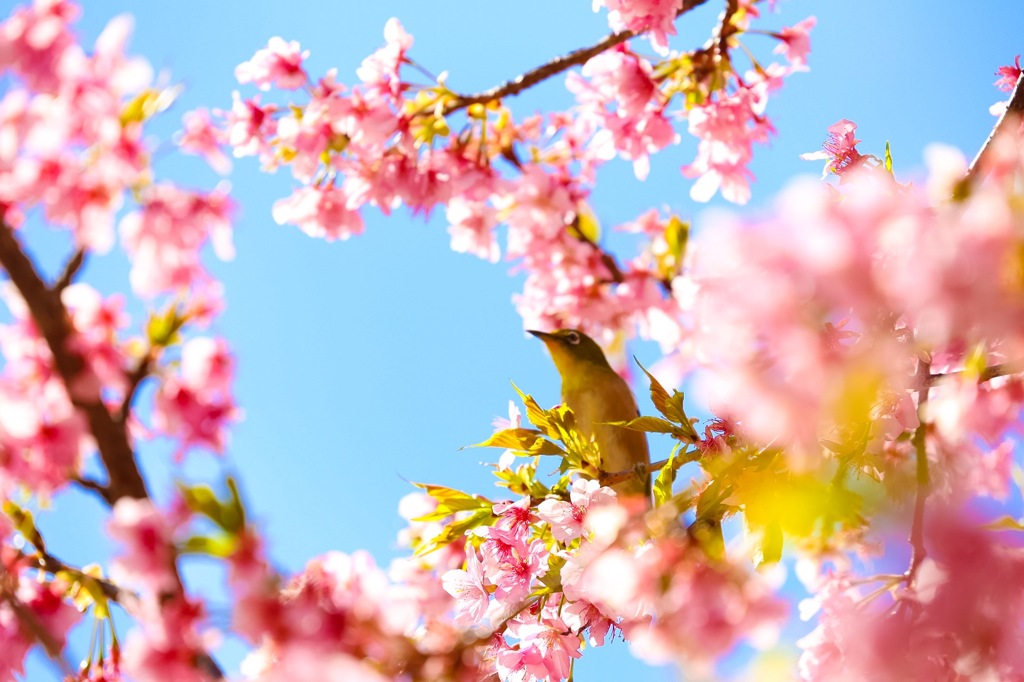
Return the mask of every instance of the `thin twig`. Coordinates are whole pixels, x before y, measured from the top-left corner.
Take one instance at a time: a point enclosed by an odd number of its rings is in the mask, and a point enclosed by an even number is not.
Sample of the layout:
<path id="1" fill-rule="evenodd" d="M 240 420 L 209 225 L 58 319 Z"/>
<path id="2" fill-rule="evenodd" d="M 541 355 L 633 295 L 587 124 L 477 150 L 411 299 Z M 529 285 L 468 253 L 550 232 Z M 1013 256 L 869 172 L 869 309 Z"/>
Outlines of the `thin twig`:
<path id="1" fill-rule="evenodd" d="M 593 57 L 634 37 L 639 34 L 629 29 L 610 34 L 592 46 L 581 48 L 555 58 L 544 64 L 520 75 L 514 79 L 476 94 L 460 96 L 447 104 L 444 110 L 446 114 L 466 108 L 474 104 L 484 104 L 517 94 L 545 80 L 561 73 L 577 65 L 583 64 Z M 682 6 L 677 13 L 677 17 L 707 2 L 707 0 L 683 0 Z"/>
<path id="2" fill-rule="evenodd" d="M 987 367 L 979 376 L 977 380 L 980 384 L 998 377 L 1005 376 L 1013 374 L 1024 373 L 1024 360 L 1016 360 L 998 364 Z M 956 380 L 965 375 L 966 370 L 958 370 L 941 374 L 931 374 L 922 378 L 925 382 L 925 387 L 931 387 Z"/>
<path id="3" fill-rule="evenodd" d="M 907 584 L 912 585 L 917 571 L 927 554 L 924 542 L 924 519 L 925 503 L 930 490 L 930 480 L 926 446 L 927 424 L 925 420 L 929 391 L 930 363 L 921 361 L 919 371 L 923 378 L 923 388 L 919 390 L 918 413 L 920 422 L 912 437 L 915 452 L 916 466 L 916 492 L 912 524 L 909 539 L 912 551 L 911 562 L 905 577 Z"/>
<path id="4" fill-rule="evenodd" d="M 58 665 L 65 676 L 73 676 L 74 673 L 68 663 L 61 656 L 62 646 L 40 621 L 35 612 L 23 603 L 7 585 L 10 581 L 3 579 L 5 574 L 10 575 L 6 567 L 0 566 L 0 600 L 6 603 L 14 613 L 17 620 L 35 641 L 39 642 L 48 657 Z"/>
<path id="5" fill-rule="evenodd" d="M 970 183 L 977 179 L 980 173 L 984 171 L 987 159 L 991 154 L 993 141 L 1011 125 L 1020 125 L 1021 118 L 1024 114 L 1024 72 L 1018 78 L 1004 112 L 1000 117 L 972 162 L 966 174 L 965 180 Z"/>
<path id="6" fill-rule="evenodd" d="M 134 397 L 141 383 L 149 374 L 153 359 L 153 352 L 151 348 L 139 361 L 135 368 L 130 374 L 128 378 L 128 383 L 125 394 L 116 416 L 121 423 L 124 423 L 130 411 Z"/>
<path id="7" fill-rule="evenodd" d="M 108 505 L 112 506 L 117 501 L 112 499 L 110 491 L 106 485 L 92 479 L 81 477 L 71 479 L 81 487 L 94 492 L 98 494 Z"/>
<path id="8" fill-rule="evenodd" d="M 146 485 L 138 468 L 125 425 L 115 420 L 98 395 L 86 398 L 75 395 L 75 382 L 83 368 L 83 359 L 69 347 L 74 333 L 70 318 L 60 299 L 59 292 L 53 291 L 47 286 L 6 221 L 0 220 L 0 263 L 23 298 L 37 328 L 45 340 L 52 355 L 55 367 L 62 379 L 72 403 L 84 413 L 110 481 L 108 488 L 112 501 L 127 497 L 141 499 L 149 497 Z"/>
<path id="9" fill-rule="evenodd" d="M 73 279 L 84 263 L 85 257 L 85 249 L 79 248 L 67 262 L 60 276 L 54 283 L 51 288 L 54 292 L 59 293 L 72 283 Z"/>
<path id="10" fill-rule="evenodd" d="M 107 579 L 89 576 L 99 586 L 104 596 L 111 601 L 121 604 L 127 611 L 140 601 L 139 595 L 132 591 L 119 586 Z M 21 555 L 34 567 L 52 575 L 62 572 L 73 574 L 83 574 L 83 570 L 69 565 L 46 552 L 41 551 L 36 555 Z"/>

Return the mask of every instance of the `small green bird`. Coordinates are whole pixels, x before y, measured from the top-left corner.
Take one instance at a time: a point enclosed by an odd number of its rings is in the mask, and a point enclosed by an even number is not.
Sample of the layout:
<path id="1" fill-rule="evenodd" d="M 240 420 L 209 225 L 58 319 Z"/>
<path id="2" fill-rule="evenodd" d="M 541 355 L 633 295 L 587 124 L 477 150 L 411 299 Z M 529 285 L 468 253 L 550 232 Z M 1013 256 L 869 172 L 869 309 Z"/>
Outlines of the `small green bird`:
<path id="1" fill-rule="evenodd" d="M 593 437 L 601 456 L 601 472 L 607 474 L 633 469 L 639 464 L 650 465 L 649 451 L 645 433 L 611 425 L 607 422 L 627 421 L 640 416 L 637 403 L 627 383 L 612 369 L 599 345 L 591 338 L 579 331 L 570 329 L 561 329 L 550 333 L 532 330 L 526 330 L 544 342 L 561 376 L 562 384 L 562 400 L 574 413 L 579 431 L 585 438 Z M 651 491 L 650 473 L 618 482 L 610 486 L 621 496 L 646 496 L 649 500 Z"/>

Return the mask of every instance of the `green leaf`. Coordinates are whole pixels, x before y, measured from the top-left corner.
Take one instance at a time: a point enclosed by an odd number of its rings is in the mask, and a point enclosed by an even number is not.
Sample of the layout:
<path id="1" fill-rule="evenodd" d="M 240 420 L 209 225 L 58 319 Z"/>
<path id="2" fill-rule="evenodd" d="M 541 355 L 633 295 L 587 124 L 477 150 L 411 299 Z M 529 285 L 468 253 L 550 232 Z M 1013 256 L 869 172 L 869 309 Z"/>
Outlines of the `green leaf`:
<path id="1" fill-rule="evenodd" d="M 469 447 L 499 447 L 521 451 L 531 456 L 538 455 L 565 455 L 564 450 L 553 442 L 543 437 L 542 433 L 533 429 L 516 428 L 503 430 L 495 433 L 483 442 Z"/>
<path id="2" fill-rule="evenodd" d="M 656 409 L 669 421 L 679 425 L 686 437 L 691 438 L 695 441 L 699 439 L 697 434 L 685 413 L 683 406 L 684 394 L 675 389 L 670 397 L 668 392 L 648 370 L 634 357 L 637 364 L 649 378 L 651 399 Z"/>
<path id="3" fill-rule="evenodd" d="M 526 415 L 529 422 L 535 426 L 543 433 L 549 437 L 557 437 L 558 433 L 550 411 L 542 409 L 532 396 L 526 394 L 518 388 L 513 381 L 512 385 L 522 400 L 526 409 Z"/>
<path id="4" fill-rule="evenodd" d="M 156 347 L 165 347 L 177 341 L 178 332 L 184 324 L 185 320 L 179 317 L 177 303 L 172 303 L 164 312 L 155 312 L 151 313 L 146 325 L 146 334 L 151 346 Z"/>
<path id="5" fill-rule="evenodd" d="M 781 526 L 778 521 L 771 521 L 765 527 L 760 550 L 761 557 L 758 563 L 758 567 L 776 563 L 781 559 L 784 542 L 784 538 Z"/>
<path id="6" fill-rule="evenodd" d="M 674 466 L 676 451 L 674 448 L 667 462 L 661 469 L 655 480 L 653 488 L 655 504 L 655 507 L 659 507 L 672 497 L 672 489 L 676 476 L 676 469 Z"/>
<path id="7" fill-rule="evenodd" d="M 205 555 L 221 558 L 225 558 L 231 556 L 237 547 L 233 537 L 225 535 L 219 536 L 191 536 L 178 548 L 181 553 Z"/>
<path id="8" fill-rule="evenodd" d="M 685 253 L 690 233 L 690 223 L 682 220 L 673 214 L 668 221 L 665 228 L 665 237 L 669 250 L 677 264 L 681 262 Z"/>
<path id="9" fill-rule="evenodd" d="M 606 424 L 641 432 L 670 434 L 681 440 L 692 443 L 689 433 L 675 424 L 667 420 L 656 417 L 648 416 L 641 416 L 628 421 L 605 422 Z"/>
<path id="10" fill-rule="evenodd" d="M 474 528 L 486 524 L 494 518 L 490 508 L 478 510 L 465 518 L 448 524 L 439 534 L 426 543 L 416 548 L 413 556 L 422 556 L 447 545 L 461 538 Z"/>
<path id="11" fill-rule="evenodd" d="M 563 589 L 560 576 L 562 568 L 566 562 L 566 558 L 555 554 L 550 554 L 548 562 L 548 569 L 544 576 L 537 580 L 544 586 L 544 590 L 535 590 L 531 596 L 538 596 L 542 594 L 552 594 L 562 592 Z"/>
<path id="12" fill-rule="evenodd" d="M 11 521 L 18 532 L 40 552 L 45 552 L 45 543 L 34 522 L 34 518 L 32 512 L 24 508 L 9 500 L 5 500 L 2 505 L 2 509 L 4 513 Z"/>
<path id="13" fill-rule="evenodd" d="M 414 483 L 415 486 L 423 490 L 438 503 L 437 509 L 423 516 L 413 519 L 415 521 L 429 521 L 440 520 L 460 511 L 469 511 L 486 510 L 489 515 L 494 503 L 483 496 L 473 495 L 454 489 L 438 485 Z"/>
<path id="14" fill-rule="evenodd" d="M 227 480 L 229 495 L 225 501 L 221 501 L 211 487 L 206 484 L 199 484 L 190 486 L 183 483 L 178 483 L 178 488 L 187 506 L 191 511 L 206 517 L 223 530 L 232 535 L 236 535 L 244 529 L 245 521 L 245 515 L 240 496 L 236 484 L 230 476 Z"/>
<path id="15" fill-rule="evenodd" d="M 886 171 L 893 175 L 893 159 L 892 159 L 890 143 L 888 140 L 885 147 L 885 153 L 884 166 Z"/>

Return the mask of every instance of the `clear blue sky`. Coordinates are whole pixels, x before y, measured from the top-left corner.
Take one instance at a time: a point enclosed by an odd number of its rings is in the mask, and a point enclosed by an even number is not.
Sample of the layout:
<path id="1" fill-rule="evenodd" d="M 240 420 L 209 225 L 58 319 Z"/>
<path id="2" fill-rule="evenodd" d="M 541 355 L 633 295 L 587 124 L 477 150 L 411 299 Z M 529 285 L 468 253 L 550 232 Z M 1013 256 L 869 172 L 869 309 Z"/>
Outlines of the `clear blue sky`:
<path id="1" fill-rule="evenodd" d="M 494 265 L 449 251 L 442 214 L 425 223 L 400 211 L 389 218 L 368 212 L 365 236 L 331 245 L 272 222 L 269 206 L 294 186 L 287 174 L 262 175 L 251 158 L 237 161 L 231 180 L 240 209 L 235 234 L 238 258 L 230 264 L 209 263 L 226 286 L 228 309 L 214 331 L 227 337 L 240 363 L 236 392 L 247 418 L 234 431 L 229 454 L 223 461 L 197 451 L 180 473 L 192 479 L 217 478 L 226 470 L 238 474 L 253 517 L 265 532 L 275 563 L 291 573 L 322 551 L 368 548 L 383 565 L 396 554 L 397 503 L 415 481 L 435 482 L 496 496 L 489 470 L 476 464 L 499 453 L 459 448 L 487 437 L 493 417 L 506 414 L 512 380 L 546 405 L 558 402 L 558 379 L 540 343 L 526 336 L 510 300 L 521 284 L 504 263 Z M 992 86 L 995 69 L 1023 51 L 1024 4 L 1017 0 L 964 3 L 782 0 L 781 13 L 767 16 L 757 27 L 774 30 L 816 14 L 809 73 L 793 76 L 767 109 L 778 131 L 770 146 L 756 149 L 754 198 L 745 211 L 757 211 L 793 174 L 821 172 L 797 155 L 819 148 L 828 125 L 843 117 L 858 122 L 863 152 L 880 152 L 890 140 L 897 169 L 905 178 L 919 171 L 923 146 L 932 141 L 951 143 L 973 156 L 994 122 L 987 107 L 1002 97 Z M 337 66 L 340 80 L 351 82 L 361 59 L 381 44 L 384 22 L 397 15 L 416 40 L 410 56 L 434 72 L 449 71 L 449 85 L 460 92 L 488 88 L 569 49 L 592 43 L 607 32 L 606 15 L 591 13 L 589 1 L 447 2 L 140 3 L 110 0 L 87 5 L 79 27 L 88 45 L 116 13 L 131 12 L 137 17 L 132 49 L 188 89 L 156 129 L 165 133 L 178 129 L 181 113 L 197 106 L 229 107 L 235 66 L 277 34 L 311 51 L 311 74 Z M 703 226 L 678 167 L 692 159 L 694 145 L 683 129 L 683 145 L 655 157 L 649 181 L 637 184 L 628 163 L 616 162 L 602 171 L 592 203 L 606 229 L 653 206 L 669 208 Z M 113 548 L 102 532 L 104 509 L 88 495 L 72 493 L 56 498 L 53 513 L 41 520 L 49 548 L 70 562 L 86 563 L 107 557 Z M 676 679 L 673 671 L 649 671 L 618 644 L 588 653 L 576 670 L 579 680 Z M 127 263 L 117 253 L 89 262 L 84 278 L 106 292 L 127 289 Z M 157 164 L 167 178 L 207 187 L 217 180 L 199 161 L 164 154 Z M 674 45 L 686 49 L 702 43 L 722 3 L 713 0 L 682 22 Z M 570 103 L 561 77 L 514 102 L 519 113 Z M 143 446 L 141 460 L 161 496 L 170 490 L 166 446 Z M 185 571 L 224 604 L 215 567 L 199 562 Z M 61 240 L 45 236 L 36 240 L 44 264 L 62 261 Z M 56 673 L 36 656 L 27 679 L 56 680 Z M 647 365 L 657 359 L 657 348 L 639 343 L 633 350 Z M 745 41 L 763 56 L 774 41 L 752 35 Z M 226 611 L 214 608 L 215 621 L 226 626 Z M 224 660 L 237 662 L 237 649 L 230 649 Z"/>

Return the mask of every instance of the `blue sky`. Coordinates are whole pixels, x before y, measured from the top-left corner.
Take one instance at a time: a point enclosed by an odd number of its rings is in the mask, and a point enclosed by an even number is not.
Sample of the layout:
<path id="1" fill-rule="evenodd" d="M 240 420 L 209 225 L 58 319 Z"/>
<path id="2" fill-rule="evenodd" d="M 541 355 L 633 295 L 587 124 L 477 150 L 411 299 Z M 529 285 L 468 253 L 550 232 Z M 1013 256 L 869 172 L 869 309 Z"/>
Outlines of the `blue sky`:
<path id="1" fill-rule="evenodd" d="M 525 334 L 510 299 L 522 284 L 505 263 L 492 264 L 450 251 L 441 214 L 426 222 L 400 211 L 388 218 L 369 211 L 365 236 L 329 245 L 271 221 L 270 205 L 294 187 L 287 174 L 263 175 L 251 159 L 237 161 L 230 180 L 239 206 L 235 262 L 209 264 L 225 285 L 228 308 L 214 330 L 227 338 L 240 363 L 235 393 L 247 417 L 233 432 L 229 455 L 222 460 L 198 451 L 179 469 L 168 469 L 166 443 L 143 446 L 140 459 L 158 494 L 166 498 L 172 476 L 217 480 L 226 472 L 238 475 L 253 518 L 265 532 L 273 558 L 287 572 L 299 570 L 310 557 L 329 550 L 369 549 L 383 565 L 396 554 L 397 503 L 415 481 L 434 482 L 496 496 L 489 470 L 477 464 L 499 453 L 458 448 L 484 439 L 513 396 L 510 379 L 545 404 L 558 403 L 558 379 L 540 343 Z M 820 173 L 820 167 L 797 157 L 820 146 L 827 126 L 843 117 L 858 122 L 862 152 L 880 153 L 890 140 L 897 172 L 908 179 L 920 172 L 923 147 L 934 140 L 953 144 L 972 157 L 992 127 L 988 106 L 1002 97 L 992 86 L 995 69 L 1023 51 L 1024 6 L 1017 0 L 988 0 L 984 13 L 969 3 L 782 0 L 781 13 L 765 16 L 758 27 L 774 30 L 816 14 L 809 73 L 794 75 L 767 108 L 779 134 L 755 152 L 753 200 L 742 212 L 762 211 L 789 177 Z M 385 20 L 397 15 L 416 40 L 410 56 L 435 73 L 447 70 L 452 89 L 469 92 L 487 88 L 568 50 L 594 42 L 608 32 L 605 15 L 592 13 L 589 2 L 521 0 L 517 3 L 443 2 L 138 3 L 112 0 L 86 5 L 79 29 L 89 45 L 112 15 L 129 11 L 137 17 L 132 49 L 187 90 L 154 129 L 166 139 L 189 108 L 230 106 L 234 67 L 277 34 L 311 51 L 308 67 L 314 76 L 336 66 L 341 81 L 352 82 L 360 60 L 381 44 Z M 649 181 L 636 183 L 629 163 L 613 162 L 600 175 L 592 203 L 606 229 L 652 207 L 665 207 L 709 230 L 678 167 L 692 159 L 695 145 L 682 129 L 683 144 L 654 157 Z M 104 508 L 89 496 L 74 492 L 58 497 L 41 523 L 51 552 L 81 565 L 107 557 L 113 548 L 102 532 Z M 676 679 L 672 670 L 650 671 L 619 644 L 587 653 L 576 672 L 580 680 Z M 127 261 L 116 253 L 89 262 L 83 277 L 107 293 L 127 289 Z M 157 170 L 182 183 L 209 187 L 218 180 L 197 160 L 160 152 Z M 712 1 L 680 23 L 674 47 L 690 48 L 703 43 L 722 3 Z M 561 76 L 513 102 L 519 114 L 570 104 Z M 214 594 L 214 622 L 226 625 L 216 567 L 202 561 L 186 566 L 186 574 Z M 40 234 L 32 242 L 43 264 L 61 263 L 67 246 L 61 235 Z M 35 657 L 27 679 L 56 680 L 56 672 Z M 637 344 L 631 349 L 648 366 L 658 358 L 654 345 Z M 745 40 L 762 59 L 775 41 L 752 35 Z M 611 243 L 628 257 L 637 246 L 623 237 Z M 237 662 L 237 649 L 229 647 L 224 660 Z M 653 411 L 642 396 L 642 411 Z"/>

